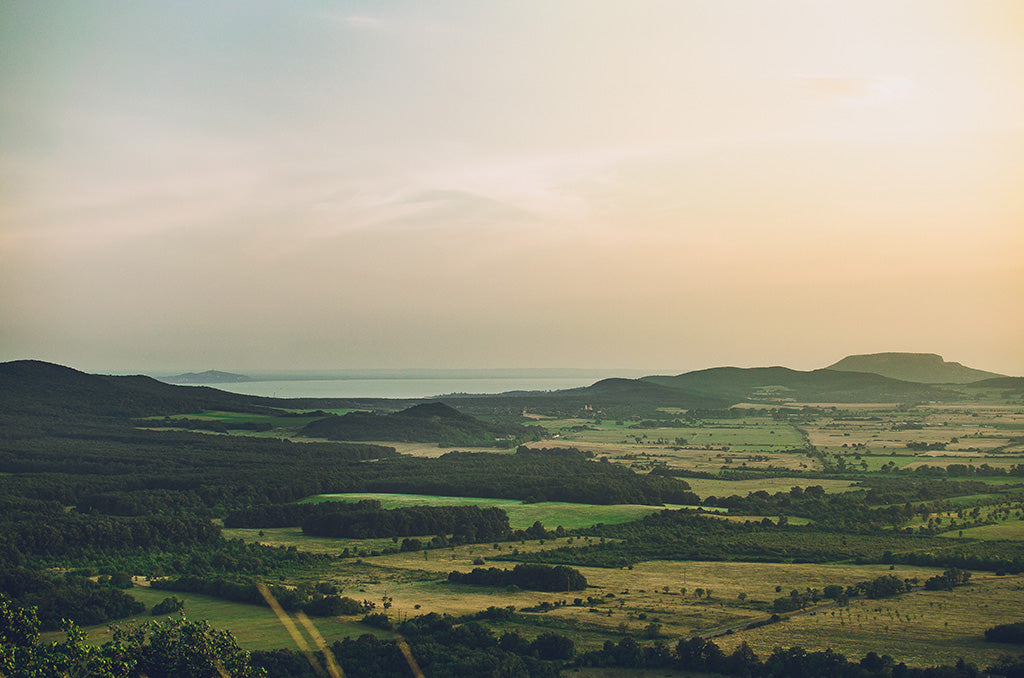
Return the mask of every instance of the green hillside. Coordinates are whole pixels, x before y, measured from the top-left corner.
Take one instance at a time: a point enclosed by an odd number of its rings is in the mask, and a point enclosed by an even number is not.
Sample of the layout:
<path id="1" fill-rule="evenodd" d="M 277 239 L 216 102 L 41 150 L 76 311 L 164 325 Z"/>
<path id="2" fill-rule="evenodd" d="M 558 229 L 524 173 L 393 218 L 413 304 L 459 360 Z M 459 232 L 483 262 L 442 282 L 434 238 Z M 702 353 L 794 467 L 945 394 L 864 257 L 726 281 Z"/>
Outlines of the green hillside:
<path id="1" fill-rule="evenodd" d="M 515 425 L 492 425 L 465 414 L 443 403 L 433 402 L 417 405 L 395 413 L 381 414 L 363 411 L 351 412 L 341 416 L 333 415 L 311 422 L 298 433 L 302 436 L 332 440 L 365 441 L 427 442 L 454 445 L 497 446 L 508 447 L 519 441 L 537 439 L 541 432 L 530 427 Z"/>
<path id="2" fill-rule="evenodd" d="M 35 360 L 0 363 L 0 410 L 8 414 L 59 417 L 99 416 L 118 417 L 136 417 L 160 414 L 194 413 L 209 409 L 224 409 L 236 411 L 262 411 L 250 397 L 228 393 L 211 388 L 170 385 L 145 376 L 114 376 L 87 374 L 71 368 Z"/>
<path id="3" fill-rule="evenodd" d="M 706 396 L 730 399 L 734 402 L 746 401 L 765 402 L 912 402 L 957 399 L 957 394 L 934 386 L 901 381 L 873 374 L 829 370 L 799 371 L 781 367 L 747 368 L 722 367 L 696 371 L 675 376 L 644 376 L 643 381 Z"/>

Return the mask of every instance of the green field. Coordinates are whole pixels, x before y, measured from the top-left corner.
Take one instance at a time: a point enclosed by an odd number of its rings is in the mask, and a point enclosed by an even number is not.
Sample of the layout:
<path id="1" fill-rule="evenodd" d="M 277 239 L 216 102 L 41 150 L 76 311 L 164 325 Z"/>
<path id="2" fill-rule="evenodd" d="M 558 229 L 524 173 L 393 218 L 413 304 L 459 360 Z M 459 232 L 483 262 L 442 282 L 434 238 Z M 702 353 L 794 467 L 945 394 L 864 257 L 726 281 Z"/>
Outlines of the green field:
<path id="1" fill-rule="evenodd" d="M 525 503 L 519 500 L 511 500 L 475 497 L 457 497 L 382 493 L 347 493 L 341 494 L 320 495 L 303 500 L 303 502 L 354 501 L 369 499 L 379 499 L 386 509 L 423 505 L 475 505 L 485 507 L 499 507 L 507 512 L 512 529 L 526 529 L 539 520 L 549 530 L 560 525 L 567 529 L 589 527 L 599 523 L 612 524 L 627 522 L 666 508 L 683 508 L 674 504 L 657 507 L 638 505 L 606 505 L 551 502 Z"/>
<path id="2" fill-rule="evenodd" d="M 998 577 L 988 573 L 975 573 L 971 585 L 950 591 L 917 591 L 894 598 L 854 601 L 846 608 L 837 608 L 812 615 L 797 617 L 778 624 L 719 638 L 716 642 L 728 651 L 745 640 L 763 657 L 777 646 L 813 648 L 829 647 L 850 657 L 861 657 L 869 651 L 891 654 L 896 660 L 912 665 L 954 664 L 959 657 L 983 666 L 992 663 L 1010 650 L 1009 646 L 983 641 L 983 631 L 994 625 L 1019 619 L 1024 600 L 1024 578 L 1017 576 Z"/>
<path id="3" fill-rule="evenodd" d="M 495 625 L 495 631 L 514 630 L 530 638 L 550 630 L 570 636 L 581 649 L 598 649 L 605 639 L 640 634 L 649 622 L 660 624 L 666 642 L 767 617 L 766 604 L 793 589 L 822 588 L 828 584 L 848 585 L 890 573 L 888 566 L 677 562 L 646 562 L 629 569 L 581 568 L 591 587 L 577 595 L 601 597 L 600 604 L 558 608 L 547 613 L 522 613 L 513 621 Z M 853 601 L 848 608 L 824 609 L 813 615 L 794 617 L 778 624 L 719 637 L 714 641 L 728 651 L 745 640 L 764 658 L 775 646 L 800 646 L 812 651 L 830 648 L 856 659 L 871 650 L 917 666 L 955 662 L 959 656 L 982 665 L 994 662 L 1005 647 L 983 643 L 980 632 L 993 625 L 1017 618 L 1024 603 L 1024 577 L 976 573 L 971 585 L 949 592 L 916 591 L 893 599 Z M 472 558 L 494 551 L 487 545 L 469 545 L 430 553 L 425 561 L 422 553 L 404 553 L 339 563 L 317 576 L 336 582 L 351 598 L 377 600 L 385 593 L 394 599 L 393 618 L 438 611 L 461 615 L 494 606 L 523 608 L 566 597 L 558 594 L 445 584 L 443 580 L 450 569 L 469 570 Z M 289 647 L 293 642 L 270 611 L 263 607 L 226 602 L 198 595 L 174 593 L 186 602 L 186 616 L 207 619 L 216 627 L 231 630 L 244 648 Z M 370 631 L 350 618 L 313 620 L 328 642 Z M 172 593 L 137 587 L 129 592 L 150 607 Z M 896 575 L 924 579 L 940 570 L 931 568 L 899 567 Z M 97 643 L 106 640 L 105 627 L 94 627 L 89 634 Z M 710 592 L 711 598 L 694 596 L 698 587 Z"/>
<path id="4" fill-rule="evenodd" d="M 970 528 L 962 530 L 962 537 L 986 540 L 1024 540 L 1024 520 L 1013 519 L 994 524 Z M 945 537 L 960 538 L 958 531 L 952 531 L 939 535 Z"/>
<path id="5" fill-rule="evenodd" d="M 810 479 L 795 477 L 774 477 L 737 480 L 722 480 L 698 478 L 684 478 L 694 492 L 698 494 L 702 499 L 709 496 L 724 497 L 735 495 L 745 496 L 751 492 L 762 490 L 772 493 L 789 490 L 792 486 L 799 486 L 805 488 L 810 486 L 819 485 L 829 493 L 842 492 L 848 490 L 854 485 L 854 481 L 823 479 Z"/>
<path id="6" fill-rule="evenodd" d="M 127 592 L 137 600 L 145 604 L 148 610 L 168 596 L 175 596 L 186 603 L 182 611 L 188 619 L 206 619 L 214 628 L 230 630 L 242 648 L 261 649 L 295 647 L 291 636 L 269 607 L 231 602 L 197 594 L 156 590 L 140 584 Z M 387 636 L 391 634 L 359 624 L 356 617 L 313 618 L 313 623 L 328 643 L 365 633 Z M 84 627 L 92 643 L 101 644 L 111 639 L 108 624 Z M 120 621 L 118 625 L 126 626 L 140 624 L 150 620 L 167 618 L 174 615 L 155 617 L 147 613 Z M 64 637 L 59 631 L 44 634 L 44 640 L 58 640 Z"/>
<path id="7" fill-rule="evenodd" d="M 621 444 L 641 447 L 655 445 L 673 445 L 682 447 L 719 448 L 727 446 L 737 452 L 772 451 L 801 447 L 803 443 L 802 436 L 789 424 L 764 418 L 733 420 L 710 421 L 700 425 L 674 426 L 643 426 L 630 422 L 618 423 L 606 420 L 599 423 L 588 419 L 554 419 L 537 421 L 553 436 L 557 436 L 559 440 L 571 443 Z"/>

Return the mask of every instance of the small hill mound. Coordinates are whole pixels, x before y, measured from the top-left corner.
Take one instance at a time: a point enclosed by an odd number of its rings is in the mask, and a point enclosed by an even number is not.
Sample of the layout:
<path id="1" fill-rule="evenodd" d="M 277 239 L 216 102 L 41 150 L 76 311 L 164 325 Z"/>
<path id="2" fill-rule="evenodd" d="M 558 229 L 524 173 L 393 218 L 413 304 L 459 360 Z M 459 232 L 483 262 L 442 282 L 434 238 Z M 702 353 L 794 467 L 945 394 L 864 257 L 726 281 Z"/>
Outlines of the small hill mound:
<path id="1" fill-rule="evenodd" d="M 440 402 L 431 402 L 415 405 L 399 412 L 402 416 L 423 419 L 431 419 L 448 420 L 454 422 L 479 422 L 472 417 L 459 411 L 452 407 Z"/>
<path id="2" fill-rule="evenodd" d="M 926 384 L 965 384 L 982 380 L 1006 376 L 990 372 L 971 368 L 955 362 L 945 362 L 941 355 L 926 353 L 912 353 L 889 352 L 885 353 L 854 355 L 848 356 L 824 369 L 848 372 L 872 373 L 899 380 Z"/>

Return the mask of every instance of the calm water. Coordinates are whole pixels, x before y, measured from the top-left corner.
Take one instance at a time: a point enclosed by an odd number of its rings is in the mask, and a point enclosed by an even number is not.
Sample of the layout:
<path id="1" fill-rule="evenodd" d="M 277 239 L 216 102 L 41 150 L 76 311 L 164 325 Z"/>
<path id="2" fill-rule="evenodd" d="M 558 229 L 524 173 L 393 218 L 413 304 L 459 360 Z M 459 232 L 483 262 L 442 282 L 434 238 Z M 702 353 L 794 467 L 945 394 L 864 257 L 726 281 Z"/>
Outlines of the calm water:
<path id="1" fill-rule="evenodd" d="M 428 375 L 406 375 L 395 373 L 372 375 L 358 374 L 341 378 L 271 378 L 239 383 L 215 383 L 206 385 L 222 390 L 241 394 L 285 398 L 310 397 L 335 398 L 358 397 L 402 398 L 422 398 L 455 393 L 490 394 L 512 391 L 546 391 L 588 386 L 602 379 L 613 376 L 629 378 L 643 376 L 639 372 L 627 370 L 608 372 L 531 371 L 527 374 L 504 374 L 486 370 L 478 374 L 463 370 L 447 375 L 434 371 Z"/>

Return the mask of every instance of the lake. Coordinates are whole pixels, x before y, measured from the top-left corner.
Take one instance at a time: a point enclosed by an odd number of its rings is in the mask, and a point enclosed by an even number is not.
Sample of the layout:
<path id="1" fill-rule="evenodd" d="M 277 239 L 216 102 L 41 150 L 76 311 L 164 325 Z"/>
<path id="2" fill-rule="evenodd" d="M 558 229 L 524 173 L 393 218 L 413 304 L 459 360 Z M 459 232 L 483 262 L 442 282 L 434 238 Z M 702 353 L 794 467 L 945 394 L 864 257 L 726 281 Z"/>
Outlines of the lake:
<path id="1" fill-rule="evenodd" d="M 312 397 L 317 398 L 425 398 L 456 393 L 491 394 L 513 391 L 549 391 L 588 386 L 604 378 L 613 377 L 635 378 L 650 373 L 633 370 L 603 371 L 553 370 L 434 370 L 405 371 L 391 370 L 292 375 L 251 374 L 253 381 L 234 383 L 216 383 L 202 384 L 225 391 L 241 394 L 282 398 Z"/>

